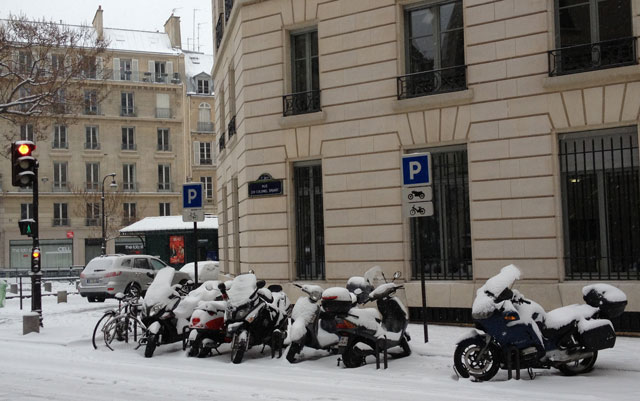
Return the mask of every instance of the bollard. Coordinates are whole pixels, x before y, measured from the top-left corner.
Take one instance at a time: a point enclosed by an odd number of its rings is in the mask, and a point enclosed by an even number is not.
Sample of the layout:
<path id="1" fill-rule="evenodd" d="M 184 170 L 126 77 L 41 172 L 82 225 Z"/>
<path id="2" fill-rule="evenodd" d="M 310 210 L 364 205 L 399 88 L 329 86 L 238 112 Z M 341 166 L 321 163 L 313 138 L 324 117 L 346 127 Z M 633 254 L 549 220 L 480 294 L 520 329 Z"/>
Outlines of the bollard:
<path id="1" fill-rule="evenodd" d="M 44 291 L 47 292 L 51 292 L 52 290 L 52 283 L 50 282 L 45 282 L 44 285 Z"/>
<path id="2" fill-rule="evenodd" d="M 67 303 L 67 290 L 57 291 L 57 303 Z"/>
<path id="3" fill-rule="evenodd" d="M 39 315 L 37 312 L 28 312 L 23 315 L 23 335 L 30 334 L 28 333 L 34 332 L 39 333 L 40 324 Z"/>
<path id="4" fill-rule="evenodd" d="M 18 293 L 18 285 L 16 284 L 10 284 L 10 287 L 9 292 L 16 294 Z"/>

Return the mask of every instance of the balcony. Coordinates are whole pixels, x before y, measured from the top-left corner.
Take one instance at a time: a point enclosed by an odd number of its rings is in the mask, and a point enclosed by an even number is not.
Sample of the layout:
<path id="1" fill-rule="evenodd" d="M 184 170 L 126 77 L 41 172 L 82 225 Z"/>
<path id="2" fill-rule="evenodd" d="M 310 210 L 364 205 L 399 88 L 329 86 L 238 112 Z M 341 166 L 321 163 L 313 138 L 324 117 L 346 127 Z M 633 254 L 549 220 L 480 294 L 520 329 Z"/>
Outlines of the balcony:
<path id="1" fill-rule="evenodd" d="M 605 69 L 637 64 L 637 37 L 624 38 L 567 47 L 548 51 L 549 72 L 550 77 Z"/>
<path id="2" fill-rule="evenodd" d="M 85 106 L 83 113 L 83 114 L 88 115 L 99 115 L 100 113 L 100 108 L 97 106 Z"/>
<path id="3" fill-rule="evenodd" d="M 320 100 L 320 90 L 312 90 L 314 91 L 300 92 L 283 96 L 283 116 L 289 116 L 310 113 L 321 111 Z"/>
<path id="4" fill-rule="evenodd" d="M 224 4 L 225 24 L 227 23 L 234 5 L 234 0 L 225 0 Z"/>
<path id="5" fill-rule="evenodd" d="M 55 218 L 53 219 L 52 220 L 52 226 L 69 226 L 70 224 L 69 219 L 67 218 Z"/>
<path id="6" fill-rule="evenodd" d="M 85 218 L 85 226 L 98 226 L 99 224 L 99 219 L 97 218 Z"/>
<path id="7" fill-rule="evenodd" d="M 228 127 L 228 134 L 229 140 L 236 135 L 236 116 L 234 115 L 229 122 Z"/>
<path id="8" fill-rule="evenodd" d="M 202 132 L 213 133 L 214 129 L 214 126 L 212 122 L 200 122 L 200 120 L 197 124 L 197 130 L 198 132 Z"/>
<path id="9" fill-rule="evenodd" d="M 414 73 L 403 76 L 397 77 L 397 97 L 399 100 L 450 92 L 459 91 L 467 89 L 466 82 L 466 64 L 461 66 L 451 67 L 430 71 Z"/>
<path id="10" fill-rule="evenodd" d="M 217 51 L 219 47 L 223 36 L 224 31 L 223 18 L 223 13 L 220 13 L 218 19 L 215 29 L 216 43 L 216 49 Z"/>
<path id="11" fill-rule="evenodd" d="M 200 165 L 212 165 L 213 163 L 212 159 L 210 158 L 201 158 L 200 161 Z"/>
<path id="12" fill-rule="evenodd" d="M 97 182 L 86 182 L 85 185 L 86 190 L 89 191 L 98 191 L 99 189 L 99 183 Z"/>
<path id="13" fill-rule="evenodd" d="M 121 149 L 124 150 L 128 150 L 133 151 L 137 150 L 137 147 L 135 143 L 122 143 L 121 145 Z"/>
<path id="14" fill-rule="evenodd" d="M 225 137 L 225 133 L 223 132 L 221 135 L 219 142 L 219 150 L 220 152 L 224 150 L 226 147 Z"/>
<path id="15" fill-rule="evenodd" d="M 68 142 L 64 142 L 54 141 L 52 144 L 52 149 L 68 149 Z"/>
<path id="16" fill-rule="evenodd" d="M 121 107 L 120 112 L 120 116 L 127 117 L 136 117 L 137 115 L 137 108 L 135 107 Z"/>
<path id="17" fill-rule="evenodd" d="M 68 182 L 60 182 L 56 181 L 53 183 L 52 190 L 54 192 L 69 192 Z"/>
<path id="18" fill-rule="evenodd" d="M 168 144 L 158 144 L 157 147 L 157 151 L 171 151 L 171 146 Z"/>
<path id="19" fill-rule="evenodd" d="M 159 182 L 157 187 L 159 192 L 170 192 L 172 189 L 172 184 L 169 182 Z"/>
<path id="20" fill-rule="evenodd" d="M 104 73 L 105 79 L 116 81 L 122 81 L 140 83 L 155 83 L 166 84 L 168 83 L 177 84 L 181 83 L 180 75 L 177 71 L 170 75 L 166 73 L 145 72 L 134 70 L 125 70 L 121 69 L 111 70 L 113 69 L 106 70 L 105 68 Z"/>
<path id="21" fill-rule="evenodd" d="M 156 118 L 164 118 L 168 119 L 171 118 L 171 109 L 169 108 L 156 108 Z"/>
<path id="22" fill-rule="evenodd" d="M 137 182 L 124 181 L 122 184 L 122 190 L 126 192 L 136 192 L 138 187 Z"/>
<path id="23" fill-rule="evenodd" d="M 99 143 L 95 143 L 91 142 L 92 143 L 86 143 L 85 141 L 84 145 L 84 149 L 89 150 L 100 150 L 100 148 L 101 148 Z"/>

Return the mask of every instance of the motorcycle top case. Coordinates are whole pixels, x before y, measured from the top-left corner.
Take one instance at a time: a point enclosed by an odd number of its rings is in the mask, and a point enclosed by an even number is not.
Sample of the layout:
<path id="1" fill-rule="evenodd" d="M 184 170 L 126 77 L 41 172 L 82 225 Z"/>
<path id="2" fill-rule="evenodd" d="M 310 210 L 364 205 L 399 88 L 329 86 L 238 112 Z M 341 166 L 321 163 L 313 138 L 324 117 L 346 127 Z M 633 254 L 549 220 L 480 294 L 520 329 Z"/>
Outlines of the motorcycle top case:
<path id="1" fill-rule="evenodd" d="M 353 302 L 350 292 L 346 288 L 336 287 L 325 289 L 322 295 L 321 305 L 325 312 L 332 313 L 347 313 L 352 308 Z"/>
<path id="2" fill-rule="evenodd" d="M 583 296 L 584 301 L 589 305 L 600 309 L 600 317 L 608 319 L 618 318 L 622 314 L 627 304 L 627 300 L 622 300 L 618 299 L 612 300 L 610 295 L 607 294 L 607 290 L 611 291 L 611 287 L 615 290 L 615 287 L 603 284 L 599 284 L 598 286 L 590 286 L 588 291 L 583 291 L 584 295 Z"/>

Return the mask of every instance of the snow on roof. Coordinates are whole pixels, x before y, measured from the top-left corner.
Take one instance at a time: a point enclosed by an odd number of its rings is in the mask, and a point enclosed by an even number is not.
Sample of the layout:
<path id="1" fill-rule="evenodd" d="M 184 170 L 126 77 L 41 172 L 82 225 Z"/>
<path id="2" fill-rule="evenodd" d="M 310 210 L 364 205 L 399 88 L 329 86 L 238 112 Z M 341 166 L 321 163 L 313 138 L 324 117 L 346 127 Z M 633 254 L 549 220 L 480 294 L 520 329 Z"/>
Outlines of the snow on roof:
<path id="1" fill-rule="evenodd" d="M 176 49 L 172 48 L 169 36 L 166 32 L 156 32 L 109 28 L 104 28 L 103 31 L 105 39 L 109 44 L 108 49 L 113 50 L 143 52 L 160 53 L 176 55 L 181 53 L 180 49 Z"/>
<path id="2" fill-rule="evenodd" d="M 181 231 L 193 229 L 193 223 L 189 222 L 183 222 L 182 216 L 156 216 L 154 217 L 147 217 L 128 226 L 121 229 L 120 232 L 121 235 L 135 235 L 142 232 L 165 231 Z M 198 222 L 198 229 L 218 229 L 218 220 L 216 216 L 209 215 L 205 215 L 205 220 L 202 222 Z"/>
<path id="3" fill-rule="evenodd" d="M 213 66 L 213 55 L 211 55 L 186 51 L 182 50 L 185 56 L 185 73 L 187 77 L 191 78 L 203 73 L 207 74 L 209 77 L 211 74 L 211 70 Z"/>

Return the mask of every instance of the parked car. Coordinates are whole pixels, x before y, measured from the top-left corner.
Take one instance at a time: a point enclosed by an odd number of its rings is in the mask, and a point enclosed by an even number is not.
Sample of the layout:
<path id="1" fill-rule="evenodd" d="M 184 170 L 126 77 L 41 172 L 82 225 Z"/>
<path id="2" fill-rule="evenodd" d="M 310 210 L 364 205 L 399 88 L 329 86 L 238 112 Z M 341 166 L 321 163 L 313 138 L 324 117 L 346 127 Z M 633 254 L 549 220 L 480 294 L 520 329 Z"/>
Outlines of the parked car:
<path id="1" fill-rule="evenodd" d="M 198 282 L 202 283 L 209 280 L 219 280 L 218 276 L 220 271 L 219 262 L 215 261 L 208 260 L 206 261 L 198 261 Z M 191 280 L 195 280 L 194 273 L 194 264 L 195 263 L 191 262 L 184 265 L 179 271 L 189 274 Z"/>
<path id="2" fill-rule="evenodd" d="M 89 302 L 102 302 L 107 298 L 113 298 L 119 292 L 129 295 L 142 295 L 147 289 L 153 280 L 156 271 L 169 266 L 156 257 L 145 255 L 131 255 L 115 254 L 98 256 L 90 261 L 80 275 L 79 291 L 82 297 L 87 297 Z M 177 271 L 174 277 L 174 284 L 178 283 L 185 284 L 190 278 L 187 273 Z"/>

